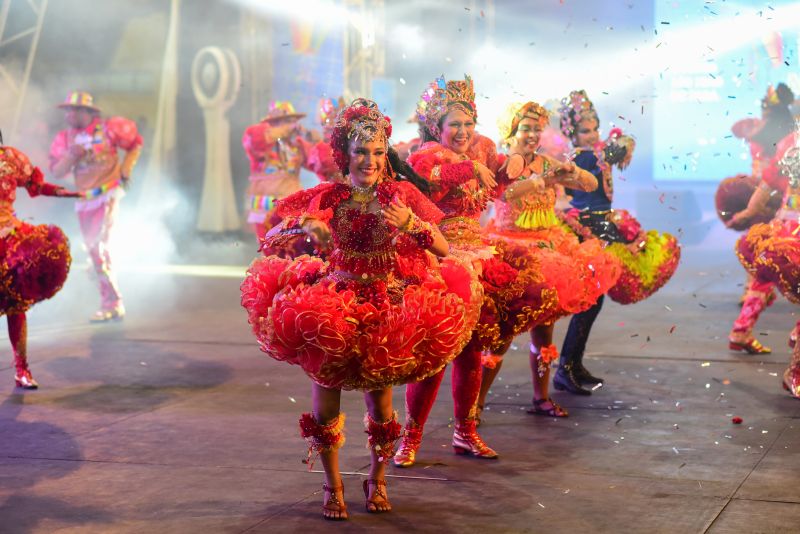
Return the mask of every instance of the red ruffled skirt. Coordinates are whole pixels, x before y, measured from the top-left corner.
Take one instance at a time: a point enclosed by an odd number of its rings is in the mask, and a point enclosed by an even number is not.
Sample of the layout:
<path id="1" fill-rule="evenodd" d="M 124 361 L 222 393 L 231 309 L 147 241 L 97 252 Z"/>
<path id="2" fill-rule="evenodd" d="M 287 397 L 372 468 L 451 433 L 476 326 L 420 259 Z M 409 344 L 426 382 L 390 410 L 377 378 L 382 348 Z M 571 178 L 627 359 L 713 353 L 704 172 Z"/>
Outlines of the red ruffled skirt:
<path id="1" fill-rule="evenodd" d="M 450 246 L 451 257 L 457 258 L 477 274 L 482 290 L 483 297 L 471 343 L 480 351 L 504 352 L 514 337 L 538 324 L 549 321 L 557 305 L 557 296 L 555 291 L 544 279 L 541 265 L 537 257 L 529 253 L 525 247 L 511 246 L 504 242 L 487 239 L 477 220 L 459 217 L 444 221 L 440 227 Z"/>
<path id="2" fill-rule="evenodd" d="M 737 254 L 743 266 L 761 282 L 772 283 L 776 285 L 786 298 L 795 303 L 800 304 L 800 225 L 797 220 L 788 220 L 776 219 L 768 223 L 753 225 L 747 233 L 737 241 Z"/>
<path id="3" fill-rule="evenodd" d="M 303 255 L 293 260 L 272 256 L 256 259 L 251 265 L 241 286 L 241 303 L 248 313 L 249 322 L 262 350 L 275 359 L 300 366 L 313 381 L 328 388 L 374 390 L 424 379 L 435 374 L 460 353 L 470 338 L 480 301 L 476 301 L 475 275 L 459 261 L 445 258 L 438 267 L 419 270 L 415 283 L 381 280 L 364 284 L 354 281 L 338 281 L 327 274 L 328 264 L 318 258 Z"/>
<path id="4" fill-rule="evenodd" d="M 511 253 L 515 256 L 533 256 L 539 264 L 543 283 L 555 291 L 556 301 L 549 314 L 540 318 L 540 324 L 551 322 L 561 317 L 583 311 L 591 307 L 601 295 L 607 292 L 616 282 L 620 274 L 620 266 L 618 261 L 604 250 L 599 239 L 590 239 L 580 242 L 575 234 L 560 225 L 538 230 L 502 231 L 491 225 L 487 228 L 488 236 L 498 242 L 498 247 Z"/>
<path id="5" fill-rule="evenodd" d="M 0 314 L 23 313 L 36 303 L 54 296 L 65 283 L 71 263 L 71 258 L 68 239 L 61 229 L 52 225 L 33 225 L 20 221 L 18 225 L 8 236 L 0 238 L 0 286 Z"/>

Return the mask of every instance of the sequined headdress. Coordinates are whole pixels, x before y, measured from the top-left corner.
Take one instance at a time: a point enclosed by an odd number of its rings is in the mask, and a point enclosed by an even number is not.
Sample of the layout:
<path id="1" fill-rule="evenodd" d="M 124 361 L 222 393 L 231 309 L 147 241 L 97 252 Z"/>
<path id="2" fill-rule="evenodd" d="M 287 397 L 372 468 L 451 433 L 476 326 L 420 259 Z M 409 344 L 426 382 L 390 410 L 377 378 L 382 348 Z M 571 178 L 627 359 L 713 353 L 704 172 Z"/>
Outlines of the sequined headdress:
<path id="1" fill-rule="evenodd" d="M 549 122 L 549 112 L 543 107 L 537 103 L 529 101 L 525 103 L 516 102 L 509 106 L 497 121 L 497 125 L 501 136 L 501 140 L 506 140 L 515 135 L 518 127 L 523 118 L 528 117 L 533 119 L 544 128 Z"/>
<path id="2" fill-rule="evenodd" d="M 600 122 L 594 106 L 584 90 L 570 92 L 569 96 L 563 99 L 559 110 L 560 116 L 560 126 L 563 134 L 569 139 L 573 139 L 577 126 L 582 119 L 592 118 Z"/>
<path id="3" fill-rule="evenodd" d="M 336 119 L 330 141 L 334 159 L 342 174 L 347 174 L 349 167 L 349 156 L 348 145 L 350 140 L 358 138 L 367 141 L 382 140 L 388 148 L 388 140 L 391 135 L 392 127 L 390 118 L 382 114 L 375 102 L 367 99 L 360 98 L 355 100 L 340 112 Z"/>
<path id="4" fill-rule="evenodd" d="M 440 134 L 439 122 L 446 114 L 454 109 L 459 109 L 476 120 L 477 114 L 473 80 L 466 74 L 464 81 L 453 80 L 447 81 L 443 76 L 435 79 L 422 94 L 417 106 L 417 114 L 419 121 L 424 123 L 428 130 L 438 139 Z"/>

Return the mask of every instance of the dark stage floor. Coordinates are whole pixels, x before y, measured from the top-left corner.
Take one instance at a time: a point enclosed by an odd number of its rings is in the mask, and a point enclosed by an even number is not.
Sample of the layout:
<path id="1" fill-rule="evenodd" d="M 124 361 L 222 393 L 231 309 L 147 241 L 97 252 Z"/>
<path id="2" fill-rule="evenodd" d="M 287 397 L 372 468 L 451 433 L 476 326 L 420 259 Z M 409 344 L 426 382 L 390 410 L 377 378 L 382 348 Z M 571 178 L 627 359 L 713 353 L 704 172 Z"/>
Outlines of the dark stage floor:
<path id="1" fill-rule="evenodd" d="M 349 439 L 342 456 L 351 521 L 333 526 L 320 517 L 322 476 L 301 463 L 305 450 L 297 428 L 298 413 L 309 408 L 309 382 L 298 369 L 271 360 L 258 351 L 238 303 L 238 269 L 216 270 L 217 277 L 195 276 L 208 270 L 166 273 L 156 268 L 123 271 L 122 284 L 130 299 L 125 323 L 94 327 L 85 322 L 96 299 L 82 265 L 77 264 L 63 293 L 32 311 L 29 349 L 33 373 L 43 387 L 35 392 L 14 391 L 8 344 L 4 341 L 0 385 L 0 532 L 306 532 L 312 529 L 461 532 L 795 532 L 800 524 L 800 403 L 781 390 L 779 377 L 788 361 L 787 337 L 796 308 L 781 299 L 763 316 L 758 337 L 776 351 L 766 358 L 728 353 L 725 337 L 734 317 L 743 274 L 730 249 L 686 248 L 683 264 L 674 280 L 653 299 L 630 308 L 608 303 L 593 334 L 587 366 L 607 379 L 606 386 L 585 399 L 555 392 L 554 398 L 571 410 L 570 418 L 558 420 L 525 414 L 532 393 L 524 338 L 520 338 L 493 391 L 481 434 L 502 456 L 495 462 L 453 456 L 450 448 L 452 403 L 447 383 L 430 419 L 418 466 L 408 470 L 390 469 L 389 490 L 395 512 L 381 516 L 366 515 L 359 483 L 368 460 L 360 421 L 364 410 L 360 393 L 344 394 Z M 402 415 L 403 387 L 394 396 Z M 731 424 L 733 415 L 744 418 L 741 425 Z M 560 341 L 566 323 L 556 330 Z"/>

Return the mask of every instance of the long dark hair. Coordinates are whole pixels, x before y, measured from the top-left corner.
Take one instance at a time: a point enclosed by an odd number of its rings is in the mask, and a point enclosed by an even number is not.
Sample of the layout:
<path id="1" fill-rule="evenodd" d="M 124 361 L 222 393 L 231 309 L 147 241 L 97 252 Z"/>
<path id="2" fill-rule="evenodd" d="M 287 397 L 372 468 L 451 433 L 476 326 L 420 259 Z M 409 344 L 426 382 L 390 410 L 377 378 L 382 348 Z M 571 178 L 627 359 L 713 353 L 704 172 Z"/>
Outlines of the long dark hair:
<path id="1" fill-rule="evenodd" d="M 762 102 L 762 108 L 765 112 L 764 117 L 764 124 L 760 131 L 751 138 L 761 146 L 764 155 L 770 156 L 774 155 L 778 142 L 793 131 L 795 127 L 794 119 L 789 108 L 795 97 L 791 89 L 785 83 L 780 83 L 774 91 L 778 101 L 772 104 L 766 97 Z"/>
<path id="2" fill-rule="evenodd" d="M 402 160 L 397 152 L 393 147 L 389 147 L 387 154 L 388 161 L 392 168 L 397 174 L 397 179 L 405 180 L 411 183 L 424 194 L 428 195 L 431 191 L 431 187 L 429 182 L 414 171 L 412 167 L 407 162 Z"/>

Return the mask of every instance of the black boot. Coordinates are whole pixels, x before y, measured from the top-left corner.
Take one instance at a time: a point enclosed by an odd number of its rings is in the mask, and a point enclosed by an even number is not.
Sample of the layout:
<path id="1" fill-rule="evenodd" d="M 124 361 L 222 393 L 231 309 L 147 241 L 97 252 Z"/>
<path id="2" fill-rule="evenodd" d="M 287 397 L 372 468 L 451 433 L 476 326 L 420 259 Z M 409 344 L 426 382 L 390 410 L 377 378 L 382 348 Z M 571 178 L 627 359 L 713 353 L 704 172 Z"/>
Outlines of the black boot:
<path id="1" fill-rule="evenodd" d="M 566 391 L 573 394 L 584 396 L 588 396 L 592 394 L 590 390 L 583 388 L 574 373 L 574 368 L 570 365 L 559 366 L 559 367 L 553 378 L 553 385 L 556 390 L 562 391 Z"/>
<path id="2" fill-rule="evenodd" d="M 597 377 L 593 375 L 583 366 L 582 362 L 577 362 L 573 367 L 573 374 L 579 383 L 584 384 L 593 384 L 604 383 L 604 379 Z"/>

